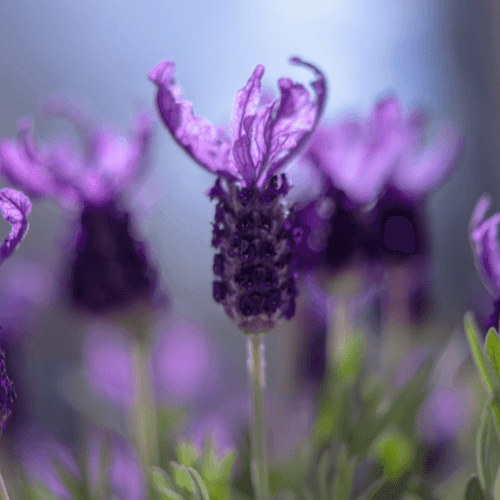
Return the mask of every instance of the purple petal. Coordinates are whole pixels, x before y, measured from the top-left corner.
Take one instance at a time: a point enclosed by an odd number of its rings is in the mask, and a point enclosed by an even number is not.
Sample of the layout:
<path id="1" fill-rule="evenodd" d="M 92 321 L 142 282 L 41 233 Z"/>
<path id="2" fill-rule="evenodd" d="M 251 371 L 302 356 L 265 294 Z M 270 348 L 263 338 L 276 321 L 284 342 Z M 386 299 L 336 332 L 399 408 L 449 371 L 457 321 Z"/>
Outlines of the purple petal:
<path id="1" fill-rule="evenodd" d="M 268 107 L 273 113 L 264 113 L 260 120 L 256 120 L 255 128 L 259 132 L 255 139 L 260 155 L 257 176 L 257 184 L 260 188 L 267 183 L 273 175 L 287 163 L 305 144 L 314 130 L 323 112 L 326 100 L 326 83 L 323 74 L 314 66 L 294 56 L 289 63 L 303 66 L 313 71 L 318 79 L 311 84 L 316 93 L 316 102 L 309 102 L 309 92 L 301 85 L 294 83 L 289 79 L 280 79 L 279 84 L 281 95 L 279 103 L 275 102 Z"/>
<path id="2" fill-rule="evenodd" d="M 0 189 L 0 211 L 5 220 L 11 224 L 12 228 L 9 234 L 0 246 L 0 264 L 9 256 L 13 253 L 26 234 L 28 227 L 27 217 L 31 210 L 31 204 L 29 200 L 23 193 L 11 188 Z"/>
<path id="3" fill-rule="evenodd" d="M 18 125 L 18 142 L 7 139 L 0 142 L 0 174 L 4 176 L 9 182 L 23 189 L 29 196 L 36 197 L 48 196 L 53 193 L 54 185 L 52 177 L 48 171 L 42 167 L 42 163 L 47 159 L 47 150 L 36 145 L 32 133 L 32 122 L 28 119 L 21 119 Z"/>
<path id="4" fill-rule="evenodd" d="M 408 147 L 402 159 L 393 173 L 391 183 L 414 202 L 440 185 L 455 165 L 463 146 L 463 137 L 459 129 L 450 123 L 441 126 L 432 144 L 421 152 L 417 153 L 413 144 L 409 141 Z M 411 138 L 411 132 L 408 132 L 409 138 Z"/>
<path id="5" fill-rule="evenodd" d="M 485 216 L 490 204 L 490 198 L 484 194 L 477 203 L 472 215 L 469 227 L 469 236 L 477 270 L 485 286 L 496 301 L 500 298 L 500 250 L 498 240 L 498 226 L 500 223 L 500 213 L 496 214 L 486 221 Z"/>
<path id="6" fill-rule="evenodd" d="M 238 173 L 234 166 L 229 163 L 229 156 L 231 148 L 229 139 L 204 119 L 193 115 L 192 103 L 183 100 L 183 96 L 180 88 L 175 81 L 175 64 L 168 61 L 162 61 L 147 76 L 158 86 L 157 104 L 160 115 L 165 125 L 178 143 L 195 161 L 205 168 L 214 173 L 234 179 Z"/>

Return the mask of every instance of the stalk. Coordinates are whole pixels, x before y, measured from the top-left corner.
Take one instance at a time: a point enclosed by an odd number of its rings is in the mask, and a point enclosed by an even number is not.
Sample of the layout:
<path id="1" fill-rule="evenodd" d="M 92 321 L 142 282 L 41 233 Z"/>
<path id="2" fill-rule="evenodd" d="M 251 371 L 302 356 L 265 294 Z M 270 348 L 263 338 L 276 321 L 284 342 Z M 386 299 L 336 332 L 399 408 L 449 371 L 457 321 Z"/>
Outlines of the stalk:
<path id="1" fill-rule="evenodd" d="M 9 500 L 9 496 L 8 495 L 7 490 L 2 477 L 0 473 L 0 500 Z"/>
<path id="2" fill-rule="evenodd" d="M 254 494 L 257 500 L 269 500 L 268 479 L 268 471 L 266 447 L 265 409 L 264 404 L 265 370 L 264 341 L 263 334 L 249 334 L 247 337 L 247 350 L 248 360 L 247 364 L 250 382 L 252 423 L 251 448 L 252 448 L 251 467 L 251 475 Z"/>

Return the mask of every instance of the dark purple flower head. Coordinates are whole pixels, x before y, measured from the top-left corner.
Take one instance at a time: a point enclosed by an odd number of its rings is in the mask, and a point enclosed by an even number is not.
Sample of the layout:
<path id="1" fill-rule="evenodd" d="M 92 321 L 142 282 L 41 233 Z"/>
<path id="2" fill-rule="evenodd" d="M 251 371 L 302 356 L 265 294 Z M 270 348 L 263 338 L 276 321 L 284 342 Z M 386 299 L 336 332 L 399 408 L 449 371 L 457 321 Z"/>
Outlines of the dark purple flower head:
<path id="1" fill-rule="evenodd" d="M 158 109 L 164 123 L 178 144 L 199 164 L 210 171 L 233 181 L 239 181 L 240 185 L 246 188 L 267 186 L 272 178 L 299 150 L 305 143 L 314 129 L 323 111 L 326 97 L 326 86 L 324 78 L 320 71 L 312 65 L 297 58 L 291 58 L 290 63 L 305 66 L 314 72 L 318 79 L 311 84 L 318 96 L 315 102 L 310 102 L 308 90 L 303 86 L 285 77 L 278 81 L 281 97 L 267 105 L 259 105 L 261 96 L 261 81 L 264 71 L 263 65 L 257 66 L 247 83 L 236 95 L 231 125 L 231 139 L 215 128 L 204 119 L 193 114 L 193 107 L 191 103 L 183 100 L 182 92 L 175 81 L 175 64 L 166 60 L 159 64 L 150 72 L 149 77 L 158 87 L 157 101 Z"/>
<path id="2" fill-rule="evenodd" d="M 12 228 L 9 234 L 0 246 L 0 264 L 13 253 L 24 237 L 28 229 L 29 225 L 27 221 L 27 217 L 31 210 L 31 204 L 29 200 L 23 193 L 11 188 L 5 188 L 0 191 L 0 211 L 4 219 L 11 224 Z"/>
<path id="3" fill-rule="evenodd" d="M 215 185 L 208 193 L 211 199 L 218 199 L 211 245 L 220 251 L 214 258 L 213 269 L 217 279 L 213 284 L 213 298 L 224 306 L 226 312 L 244 333 L 269 332 L 281 316 L 291 320 L 295 312 L 295 297 L 297 293 L 295 282 L 293 250 L 302 237 L 302 231 L 296 222 L 293 207 L 288 209 L 283 200 L 290 188 L 285 173 L 278 177 L 278 173 L 306 142 L 315 128 L 324 109 L 326 94 L 325 78 L 316 67 L 297 58 L 292 58 L 290 62 L 311 69 L 318 78 L 311 84 L 317 97 L 312 103 L 305 87 L 286 78 L 279 79 L 280 98 L 266 105 L 267 99 L 261 99 L 261 81 L 264 71 L 263 65 L 257 66 L 246 85 L 237 92 L 231 122 L 231 139 L 203 119 L 194 115 L 192 104 L 183 100 L 182 92 L 175 81 L 175 67 L 173 63 L 165 61 L 156 66 L 148 76 L 158 86 L 157 103 L 159 112 L 166 126 L 176 141 L 198 164 L 218 175 Z"/>
<path id="4" fill-rule="evenodd" d="M 0 433 L 1 435 L 2 430 L 6 428 L 6 422 L 13 410 L 14 400 L 16 397 L 12 380 L 9 377 L 7 373 L 6 362 L 6 358 L 4 350 L 0 348 L 0 427 L 1 425 Z"/>
<path id="5" fill-rule="evenodd" d="M 485 286 L 494 299 L 494 309 L 491 315 L 487 320 L 485 326 L 487 330 L 491 327 L 498 329 L 499 322 L 500 300 L 500 248 L 498 240 L 498 227 L 500 223 L 500 212 L 486 220 L 486 213 L 490 207 L 491 201 L 489 196 L 483 195 L 477 203 L 474 209 L 469 226 L 469 236 L 477 270 Z"/>
<path id="6" fill-rule="evenodd" d="M 11 183 L 24 189 L 32 197 L 50 197 L 55 199 L 66 208 L 82 207 L 84 205 L 104 205 L 125 193 L 144 169 L 147 163 L 153 132 L 152 120 L 145 111 L 141 111 L 134 119 L 130 133 L 126 135 L 118 131 L 111 125 L 97 122 L 81 107 L 68 100 L 59 97 L 50 100 L 45 109 L 50 116 L 67 118 L 77 129 L 83 141 L 79 148 L 70 137 L 54 136 L 45 143 L 39 142 L 33 137 L 31 120 L 24 118 L 18 123 L 18 141 L 7 139 L 0 142 L 0 174 L 6 177 Z"/>

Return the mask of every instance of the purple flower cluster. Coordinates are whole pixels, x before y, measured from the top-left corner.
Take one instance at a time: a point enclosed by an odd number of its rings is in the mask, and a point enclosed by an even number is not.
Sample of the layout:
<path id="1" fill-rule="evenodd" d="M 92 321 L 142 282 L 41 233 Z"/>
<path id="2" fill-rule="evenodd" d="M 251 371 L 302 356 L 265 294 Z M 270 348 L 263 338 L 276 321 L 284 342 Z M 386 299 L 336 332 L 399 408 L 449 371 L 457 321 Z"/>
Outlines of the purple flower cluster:
<path id="1" fill-rule="evenodd" d="M 218 175 L 215 185 L 209 192 L 210 199 L 218 198 L 213 231 L 212 245 L 220 251 L 214 258 L 213 270 L 217 278 L 213 285 L 213 298 L 223 305 L 227 313 L 244 333 L 268 332 L 280 317 L 291 318 L 295 311 L 295 277 L 291 265 L 294 247 L 300 238 L 301 231 L 295 222 L 293 206 L 290 210 L 283 201 L 289 189 L 285 174 L 281 174 L 281 183 L 277 174 L 305 144 L 314 130 L 323 112 L 326 96 L 325 78 L 317 68 L 297 58 L 292 58 L 291 63 L 301 65 L 313 71 L 318 79 L 312 83 L 317 99 L 311 103 L 307 88 L 285 77 L 279 80 L 280 98 L 268 104 L 261 104 L 261 81 L 264 71 L 263 65 L 257 66 L 247 83 L 236 95 L 231 124 L 231 138 L 193 113 L 192 104 L 183 100 L 182 93 L 175 81 L 175 65 L 165 60 L 150 72 L 150 79 L 158 85 L 157 103 L 160 116 L 175 140 L 199 165 Z"/>
<path id="2" fill-rule="evenodd" d="M 323 178 L 323 188 L 315 198 L 306 202 L 298 213 L 299 220 L 304 226 L 304 239 L 299 250 L 303 267 L 325 263 L 335 268 L 347 263 L 355 253 L 362 253 L 364 258 L 399 260 L 405 256 L 425 253 L 426 248 L 424 220 L 421 208 L 426 195 L 442 182 L 455 164 L 461 151 L 463 139 L 458 129 L 450 124 L 441 124 L 431 144 L 425 145 L 429 124 L 428 116 L 419 109 L 413 111 L 405 118 L 401 104 L 394 98 L 387 98 L 377 102 L 368 122 L 355 119 L 347 119 L 335 125 L 326 125 L 318 128 L 303 158 L 302 166 L 316 169 Z"/>
<path id="3" fill-rule="evenodd" d="M 46 110 L 50 116 L 67 118 L 75 127 L 82 139 L 81 148 L 73 144 L 71 138 L 55 136 L 44 144 L 34 140 L 31 120 L 23 119 L 18 124 L 18 141 L 6 139 L 0 143 L 0 173 L 12 183 L 25 189 L 31 196 L 52 198 L 67 210 L 77 210 L 80 214 L 80 222 L 74 259 L 69 278 L 70 295 L 75 305 L 94 312 L 101 312 L 128 305 L 139 297 L 151 298 L 157 282 L 156 272 L 149 263 L 145 246 L 134 237 L 129 212 L 121 208 L 124 199 L 148 164 L 153 131 L 152 120 L 146 112 L 140 112 L 135 118 L 128 136 L 121 133 L 109 125 L 95 121 L 84 108 L 58 96 L 47 103 Z"/>

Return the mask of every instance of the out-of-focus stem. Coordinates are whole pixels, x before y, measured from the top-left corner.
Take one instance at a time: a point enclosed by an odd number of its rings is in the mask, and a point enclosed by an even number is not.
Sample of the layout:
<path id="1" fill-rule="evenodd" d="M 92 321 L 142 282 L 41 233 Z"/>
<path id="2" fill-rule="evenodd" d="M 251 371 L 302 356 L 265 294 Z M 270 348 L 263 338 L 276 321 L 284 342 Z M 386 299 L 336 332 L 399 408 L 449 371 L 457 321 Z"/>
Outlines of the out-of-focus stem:
<path id="1" fill-rule="evenodd" d="M 9 497 L 2 477 L 0 473 L 0 500 L 9 500 Z"/>
<path id="2" fill-rule="evenodd" d="M 264 405 L 265 369 L 264 342 L 264 338 L 262 334 L 256 335 L 247 335 L 247 350 L 248 360 L 247 364 L 249 376 L 252 408 L 252 426 L 251 445 L 252 449 L 251 464 L 251 474 L 254 493 L 257 500 L 269 500 L 268 481 L 268 472 L 266 446 L 265 410 Z"/>
<path id="3" fill-rule="evenodd" d="M 136 378 L 134 386 L 134 402 L 131 417 L 131 432 L 137 448 L 145 465 L 159 465 L 158 438 L 157 434 L 156 411 L 150 373 L 150 362 L 149 343 L 146 341 L 140 341 L 134 340 L 134 374 Z"/>

